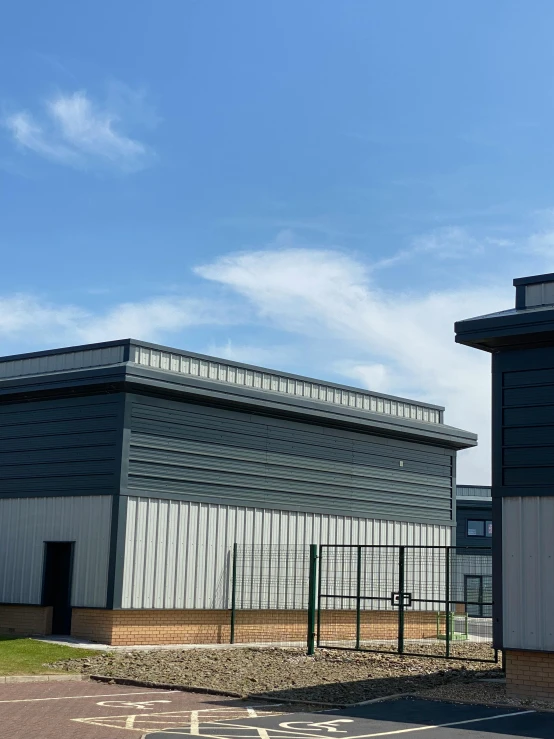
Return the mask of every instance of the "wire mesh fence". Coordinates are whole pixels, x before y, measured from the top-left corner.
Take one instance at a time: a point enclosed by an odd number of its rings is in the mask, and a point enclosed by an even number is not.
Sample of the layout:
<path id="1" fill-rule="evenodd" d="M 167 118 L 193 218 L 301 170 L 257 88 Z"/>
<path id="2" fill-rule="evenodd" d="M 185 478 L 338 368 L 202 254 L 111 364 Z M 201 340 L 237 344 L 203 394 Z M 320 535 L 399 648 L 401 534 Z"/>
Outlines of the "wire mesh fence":
<path id="1" fill-rule="evenodd" d="M 434 656 L 484 661 L 498 661 L 498 655 L 492 646 L 492 560 L 489 550 L 472 548 L 427 546 L 361 546 L 321 545 L 320 550 L 319 569 L 317 645 L 323 647 Z"/>
<path id="2" fill-rule="evenodd" d="M 235 544 L 233 552 L 233 565 L 231 594 L 231 643 L 271 643 L 286 646 L 306 646 L 308 639 L 308 622 L 310 599 L 310 547 L 264 546 L 260 545 L 242 546 Z"/>
<path id="3" fill-rule="evenodd" d="M 295 646 L 321 647 L 435 656 L 482 661 L 497 661 L 498 655 L 492 646 L 492 561 L 490 550 L 465 547 L 360 545 L 282 546 L 241 546 L 234 544 L 232 563 L 230 642 L 235 643 L 266 643 Z"/>

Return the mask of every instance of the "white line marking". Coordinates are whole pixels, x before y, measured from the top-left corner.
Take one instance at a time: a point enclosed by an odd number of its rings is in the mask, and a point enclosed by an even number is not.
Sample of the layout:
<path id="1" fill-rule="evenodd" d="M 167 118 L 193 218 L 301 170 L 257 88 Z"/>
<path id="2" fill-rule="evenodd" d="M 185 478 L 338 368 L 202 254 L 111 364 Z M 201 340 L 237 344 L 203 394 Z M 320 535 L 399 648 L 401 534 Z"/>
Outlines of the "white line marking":
<path id="1" fill-rule="evenodd" d="M 199 711 L 192 710 L 190 716 L 190 734 L 197 736 L 199 735 Z"/>
<path id="2" fill-rule="evenodd" d="M 436 729 L 469 724 L 537 713 L 533 710 L 528 711 L 512 712 L 505 714 L 500 714 L 493 716 L 463 720 L 436 725 L 429 725 L 375 733 L 351 736 L 346 737 L 345 739 L 371 739 L 374 737 L 389 736 Z M 230 722 L 225 724 L 225 727 L 237 729 L 252 729 L 258 731 L 260 739 L 270 739 L 294 733 L 286 730 L 269 728 L 265 729 L 257 727 L 238 724 Z M 227 739 L 221 735 L 204 733 L 203 732 L 202 737 L 213 737 L 213 739 Z M 305 737 L 320 737 L 321 735 L 312 734 L 306 731 L 301 735 Z M 170 730 L 163 733 L 177 733 Z M 207 722 L 213 725 L 220 722 Z M 238 739 L 236 734 L 234 739 Z"/>
<path id="3" fill-rule="evenodd" d="M 0 703 L 33 702 L 50 701 L 58 700 L 81 699 L 103 697 L 108 697 L 125 695 L 158 694 L 174 693 L 179 691 L 167 690 L 165 691 L 145 691 L 129 693 L 102 694 L 94 695 L 72 696 L 61 697 L 22 699 L 0 700 Z"/>
<path id="4" fill-rule="evenodd" d="M 492 716 L 465 720 L 429 726 L 423 726 L 411 728 L 353 736 L 346 739 L 369 739 L 373 737 L 388 736 L 413 732 L 431 730 L 441 728 L 464 725 L 469 724 L 500 719 L 504 718 L 536 713 L 534 710 L 519 712 L 514 712 Z"/>
<path id="5" fill-rule="evenodd" d="M 125 725 L 125 729 L 133 729 L 134 727 L 134 723 L 136 716 L 134 715 L 130 715 L 126 720 Z"/>

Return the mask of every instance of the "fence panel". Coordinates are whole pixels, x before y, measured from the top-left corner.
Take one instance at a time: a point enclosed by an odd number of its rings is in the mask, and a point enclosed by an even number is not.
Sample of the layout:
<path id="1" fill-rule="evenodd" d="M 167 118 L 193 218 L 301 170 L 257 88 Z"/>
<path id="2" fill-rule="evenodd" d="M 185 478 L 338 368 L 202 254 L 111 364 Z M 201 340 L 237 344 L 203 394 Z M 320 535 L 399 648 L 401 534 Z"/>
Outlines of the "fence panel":
<path id="1" fill-rule="evenodd" d="M 498 655 L 492 647 L 492 560 L 490 549 L 438 546 L 322 545 L 320 549 L 317 645 L 322 647 L 399 653 L 484 661 L 498 661 Z"/>
<path id="2" fill-rule="evenodd" d="M 256 545 L 242 546 L 235 544 L 233 548 L 233 557 L 231 591 L 231 643 L 270 643 L 283 646 L 306 646 L 308 640 L 310 593 L 310 546 L 293 547 Z"/>

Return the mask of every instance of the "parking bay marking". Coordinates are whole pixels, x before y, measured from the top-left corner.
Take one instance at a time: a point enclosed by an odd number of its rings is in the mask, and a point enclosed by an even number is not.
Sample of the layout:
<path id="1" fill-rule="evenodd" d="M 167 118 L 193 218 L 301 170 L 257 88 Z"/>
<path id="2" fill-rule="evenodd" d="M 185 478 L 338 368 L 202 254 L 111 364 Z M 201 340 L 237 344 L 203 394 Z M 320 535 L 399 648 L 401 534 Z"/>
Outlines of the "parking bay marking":
<path id="1" fill-rule="evenodd" d="M 104 701 L 97 702 L 97 705 L 106 707 L 121 708 L 131 707 L 132 708 L 136 708 L 140 710 L 154 710 L 155 704 L 162 703 L 168 704 L 172 702 L 169 700 L 159 700 L 135 702 L 127 701 L 117 701 L 110 700 Z"/>
<path id="2" fill-rule="evenodd" d="M 217 729 L 224 728 L 228 731 L 216 734 L 202 732 L 201 736 L 207 739 L 255 739 L 256 735 L 260 739 L 286 739 L 293 736 L 298 737 L 300 731 L 280 728 L 291 723 L 303 723 L 311 729 L 301 733 L 302 737 L 321 737 L 323 734 L 314 734 L 309 732 L 321 729 L 321 723 L 309 722 L 286 722 L 279 724 L 279 728 L 263 727 L 258 726 L 223 722 L 211 722 L 211 726 Z M 348 736 L 343 739 L 371 739 L 375 737 L 398 735 L 483 722 L 536 713 L 533 709 L 528 711 L 513 711 L 508 713 L 463 720 L 434 725 L 414 726 L 407 728 Z M 229 734 L 228 729 L 250 730 L 251 734 Z M 182 736 L 190 735 L 190 732 L 166 730 L 168 731 L 161 731 L 165 734 L 178 734 Z"/>
<path id="3" fill-rule="evenodd" d="M 208 723 L 212 726 L 226 726 L 225 716 L 230 720 L 244 718 L 257 718 L 266 715 L 275 715 L 274 710 L 268 711 L 260 710 L 266 708 L 276 709 L 281 705 L 273 703 L 255 706 L 243 707 L 228 707 L 216 709 L 182 710 L 154 713 L 108 716 L 99 716 L 83 718 L 74 718 L 70 721 L 87 724 L 119 729 L 152 733 L 156 731 L 161 731 L 186 727 L 184 731 L 167 732 L 194 736 L 205 735 L 200 729 L 203 724 Z M 234 716 L 228 714 L 234 712 Z M 256 731 L 255 736 L 259 736 Z"/>
<path id="4" fill-rule="evenodd" d="M 57 697 L 37 698 L 20 699 L 0 700 L 0 704 L 7 703 L 32 702 L 56 701 L 63 700 L 72 700 L 93 698 L 104 697 L 109 698 L 115 696 L 140 695 L 149 694 L 149 695 L 156 694 L 162 694 L 175 693 L 179 691 L 172 690 L 154 691 L 150 690 L 148 691 L 137 691 L 130 693 L 119 693 L 90 695 L 68 696 Z"/>

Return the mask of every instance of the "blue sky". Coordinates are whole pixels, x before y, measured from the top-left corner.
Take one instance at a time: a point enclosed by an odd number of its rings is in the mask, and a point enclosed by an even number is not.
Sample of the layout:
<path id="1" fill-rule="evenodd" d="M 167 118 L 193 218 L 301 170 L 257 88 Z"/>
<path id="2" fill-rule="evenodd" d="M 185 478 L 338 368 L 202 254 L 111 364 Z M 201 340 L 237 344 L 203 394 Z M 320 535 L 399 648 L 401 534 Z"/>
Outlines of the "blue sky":
<path id="1" fill-rule="evenodd" d="M 453 344 L 453 321 L 513 305 L 512 277 L 554 270 L 554 44 L 554 4 L 542 0 L 447 3 L 442 1 L 264 0 L 85 3 L 21 0 L 5 9 L 0 30 L 0 348 L 2 354 L 130 336 L 444 404 L 447 422 L 480 433 L 480 449 L 460 455 L 459 481 L 486 484 L 489 480 L 489 357 Z"/>

